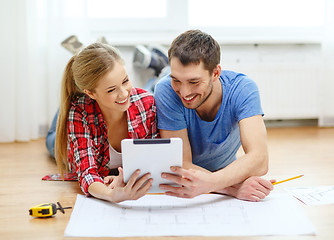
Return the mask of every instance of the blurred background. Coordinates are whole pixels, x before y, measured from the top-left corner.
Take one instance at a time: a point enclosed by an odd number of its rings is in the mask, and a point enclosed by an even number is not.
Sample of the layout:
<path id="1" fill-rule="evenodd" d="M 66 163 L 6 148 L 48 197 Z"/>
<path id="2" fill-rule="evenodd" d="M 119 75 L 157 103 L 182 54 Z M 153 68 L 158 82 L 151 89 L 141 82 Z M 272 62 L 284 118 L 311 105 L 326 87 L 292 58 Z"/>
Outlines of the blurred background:
<path id="1" fill-rule="evenodd" d="M 200 29 L 212 35 L 221 45 L 221 64 L 223 69 L 241 72 L 251 77 L 259 86 L 266 124 L 293 125 L 316 125 L 320 127 L 334 127 L 334 0 L 205 0 L 73 0 L 0 0 L 1 51 L 0 58 L 0 142 L 27 141 L 45 136 L 59 104 L 60 84 L 65 65 L 73 54 L 60 43 L 74 35 L 83 46 L 102 40 L 118 48 L 125 60 L 127 71 L 134 86 L 143 87 L 154 74 L 153 69 L 142 69 L 133 65 L 134 53 L 138 45 L 168 47 L 176 36 L 189 29 Z"/>

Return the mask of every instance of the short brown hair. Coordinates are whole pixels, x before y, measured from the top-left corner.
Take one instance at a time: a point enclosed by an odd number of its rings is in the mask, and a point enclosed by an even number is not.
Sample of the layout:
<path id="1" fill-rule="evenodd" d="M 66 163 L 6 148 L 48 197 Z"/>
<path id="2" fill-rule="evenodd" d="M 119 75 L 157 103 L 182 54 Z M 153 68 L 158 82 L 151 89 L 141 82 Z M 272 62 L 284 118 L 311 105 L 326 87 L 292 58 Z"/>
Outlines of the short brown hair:
<path id="1" fill-rule="evenodd" d="M 199 30 L 189 30 L 179 35 L 174 39 L 168 52 L 169 62 L 174 57 L 178 58 L 183 65 L 187 65 L 191 63 L 199 64 L 201 60 L 204 64 L 205 69 L 212 73 L 214 68 L 220 63 L 220 47 L 217 41 L 210 35 Z"/>

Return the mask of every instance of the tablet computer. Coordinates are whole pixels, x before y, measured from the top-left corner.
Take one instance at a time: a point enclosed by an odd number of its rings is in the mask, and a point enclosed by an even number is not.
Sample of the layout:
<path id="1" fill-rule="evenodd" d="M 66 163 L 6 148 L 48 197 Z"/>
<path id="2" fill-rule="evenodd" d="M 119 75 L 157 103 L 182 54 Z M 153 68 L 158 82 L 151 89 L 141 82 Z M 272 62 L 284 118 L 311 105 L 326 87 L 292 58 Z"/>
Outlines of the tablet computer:
<path id="1" fill-rule="evenodd" d="M 163 138 L 161 139 L 125 139 L 121 141 L 122 155 L 122 161 L 124 176 L 124 182 L 128 182 L 131 176 L 137 169 L 141 170 L 140 178 L 146 173 L 150 172 L 153 179 L 152 187 L 149 192 L 154 193 L 165 191 L 159 189 L 159 184 L 173 184 L 170 182 L 161 178 L 161 172 L 170 172 L 170 166 L 182 166 L 183 150 L 182 142 L 181 138 Z"/>

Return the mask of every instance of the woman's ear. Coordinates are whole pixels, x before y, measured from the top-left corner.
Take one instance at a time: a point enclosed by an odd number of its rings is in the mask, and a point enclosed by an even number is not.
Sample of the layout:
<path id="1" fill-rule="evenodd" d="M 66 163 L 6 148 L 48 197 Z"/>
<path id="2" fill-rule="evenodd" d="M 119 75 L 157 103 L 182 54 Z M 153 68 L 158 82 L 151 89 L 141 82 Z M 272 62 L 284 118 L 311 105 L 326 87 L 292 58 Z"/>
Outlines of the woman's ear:
<path id="1" fill-rule="evenodd" d="M 91 98 L 95 100 L 95 94 L 92 92 L 86 89 L 84 89 L 84 93 L 90 97 Z"/>

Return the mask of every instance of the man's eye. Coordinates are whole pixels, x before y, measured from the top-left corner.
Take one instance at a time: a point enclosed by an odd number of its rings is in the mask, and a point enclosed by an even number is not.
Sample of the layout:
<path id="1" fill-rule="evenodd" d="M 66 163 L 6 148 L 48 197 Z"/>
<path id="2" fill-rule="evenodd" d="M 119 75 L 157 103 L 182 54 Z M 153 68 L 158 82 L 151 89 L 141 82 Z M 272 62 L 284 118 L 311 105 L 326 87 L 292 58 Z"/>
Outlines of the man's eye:
<path id="1" fill-rule="evenodd" d="M 198 82 L 190 82 L 190 84 L 194 84 L 192 85 L 198 84 Z"/>

